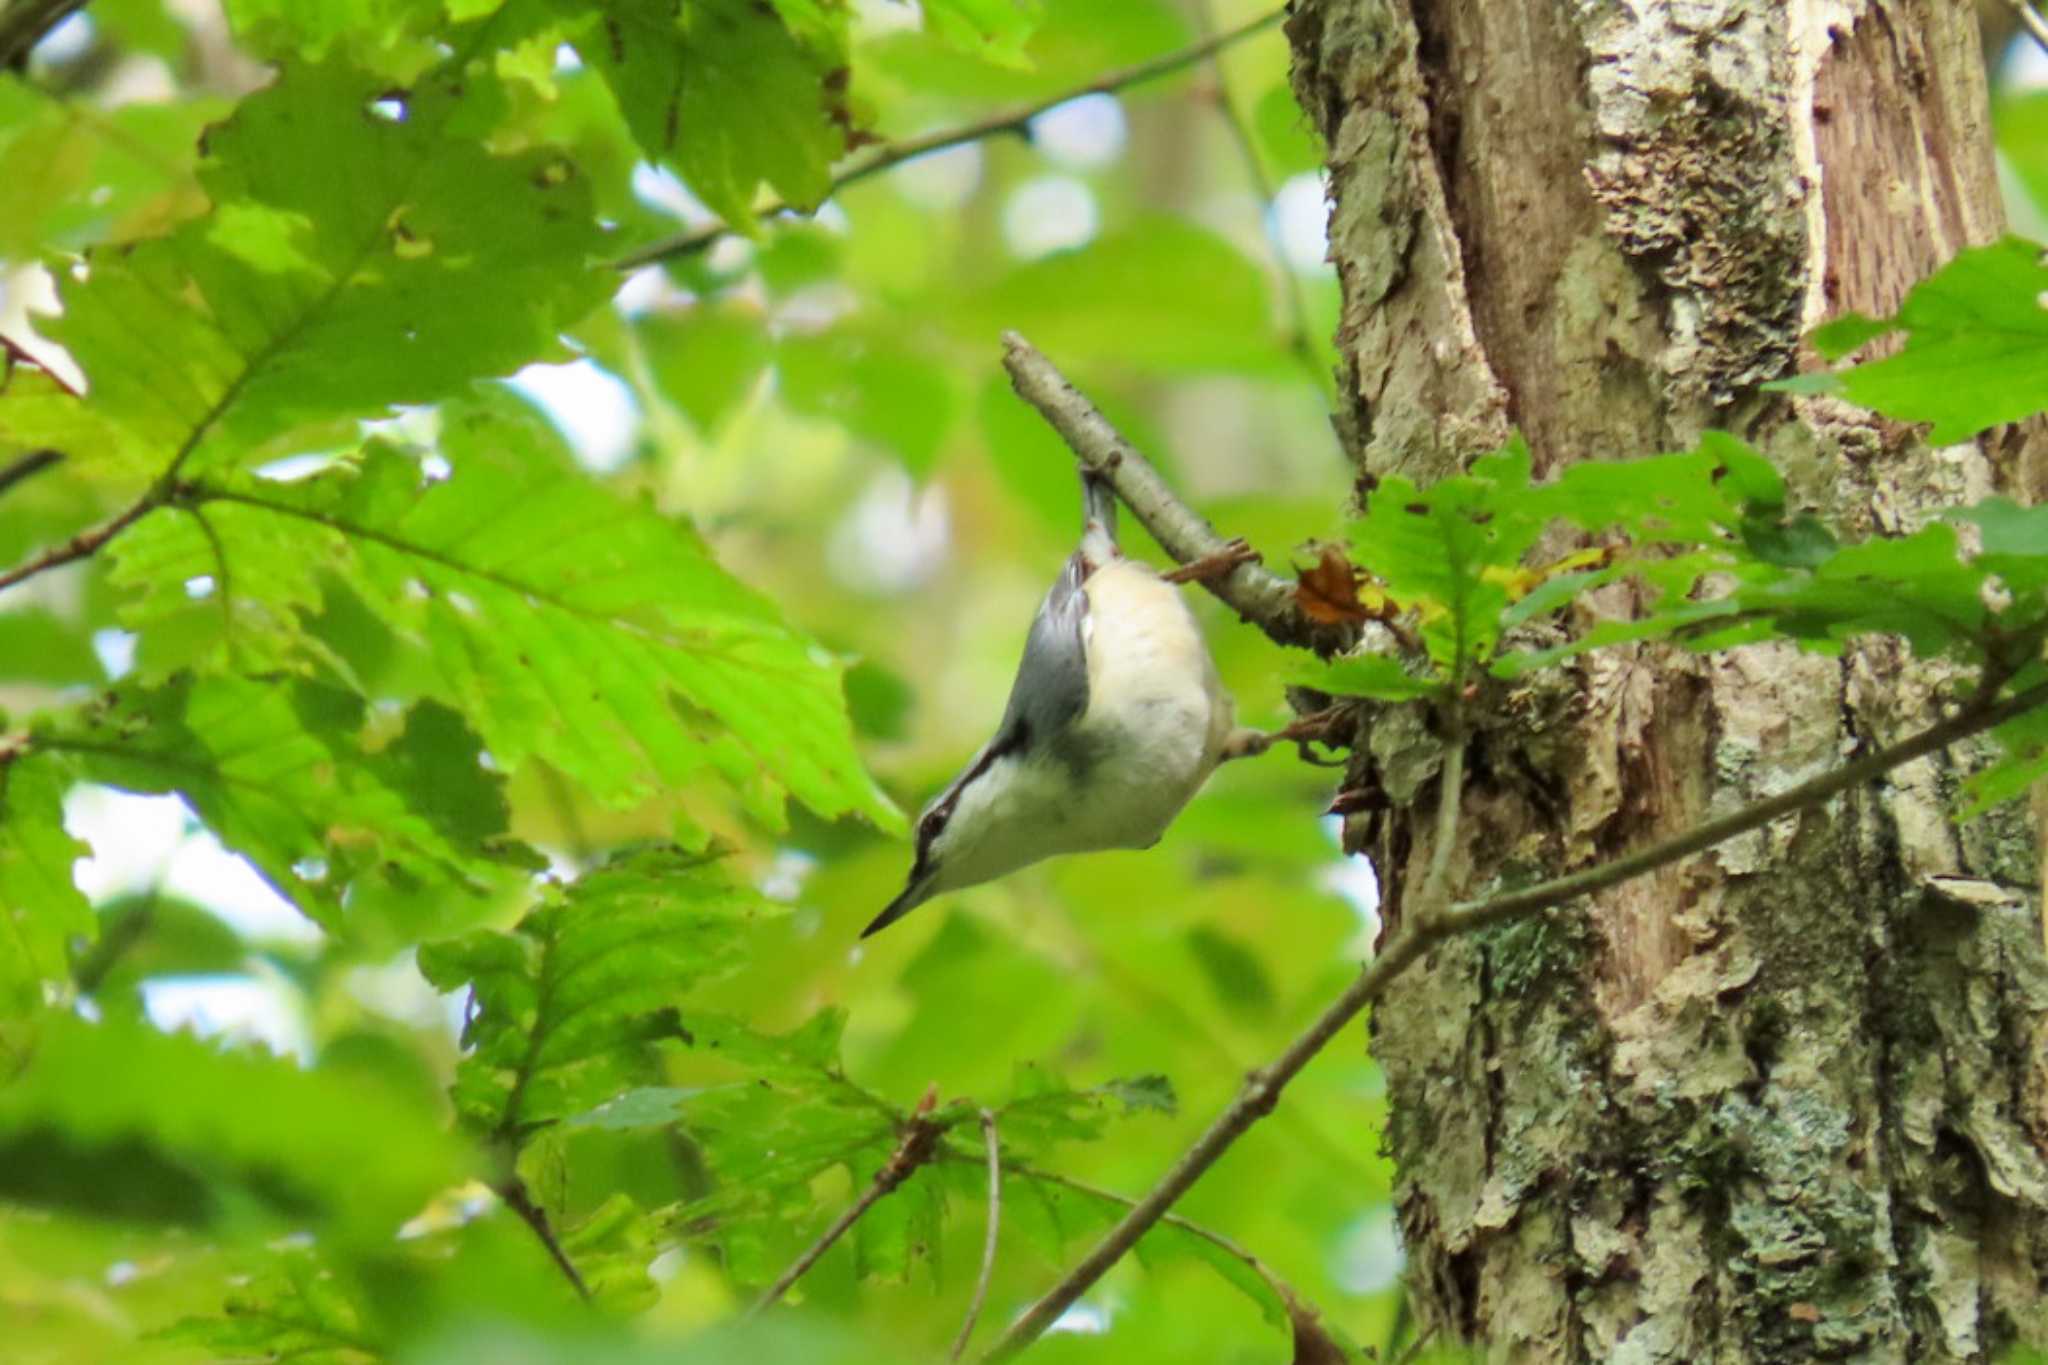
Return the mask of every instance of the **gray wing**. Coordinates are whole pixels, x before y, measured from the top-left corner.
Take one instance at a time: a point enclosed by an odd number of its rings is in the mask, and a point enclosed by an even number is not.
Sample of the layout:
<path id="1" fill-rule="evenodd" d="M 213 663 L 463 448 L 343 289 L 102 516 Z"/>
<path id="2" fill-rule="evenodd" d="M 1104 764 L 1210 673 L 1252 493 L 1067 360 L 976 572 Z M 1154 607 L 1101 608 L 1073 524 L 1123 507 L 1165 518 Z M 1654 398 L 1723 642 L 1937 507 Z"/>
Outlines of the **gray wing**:
<path id="1" fill-rule="evenodd" d="M 1055 740 L 1085 711 L 1090 695 L 1082 632 L 1089 605 L 1082 585 L 1092 568 L 1079 551 L 1071 557 L 1045 597 L 1029 631 L 1017 678 L 991 748 L 997 755 Z"/>

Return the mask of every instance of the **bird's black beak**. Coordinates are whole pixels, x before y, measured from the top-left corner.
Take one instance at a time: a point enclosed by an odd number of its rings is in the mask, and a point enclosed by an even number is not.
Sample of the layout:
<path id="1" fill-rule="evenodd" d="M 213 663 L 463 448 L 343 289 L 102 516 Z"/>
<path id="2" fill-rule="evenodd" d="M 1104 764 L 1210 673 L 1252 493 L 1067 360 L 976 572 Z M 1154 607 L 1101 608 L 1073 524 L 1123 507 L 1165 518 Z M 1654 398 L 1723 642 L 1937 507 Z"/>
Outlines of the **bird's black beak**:
<path id="1" fill-rule="evenodd" d="M 892 924 L 928 899 L 932 893 L 936 872 L 923 866 L 920 859 L 920 866 L 914 869 L 910 883 L 861 933 L 864 940 Z"/>

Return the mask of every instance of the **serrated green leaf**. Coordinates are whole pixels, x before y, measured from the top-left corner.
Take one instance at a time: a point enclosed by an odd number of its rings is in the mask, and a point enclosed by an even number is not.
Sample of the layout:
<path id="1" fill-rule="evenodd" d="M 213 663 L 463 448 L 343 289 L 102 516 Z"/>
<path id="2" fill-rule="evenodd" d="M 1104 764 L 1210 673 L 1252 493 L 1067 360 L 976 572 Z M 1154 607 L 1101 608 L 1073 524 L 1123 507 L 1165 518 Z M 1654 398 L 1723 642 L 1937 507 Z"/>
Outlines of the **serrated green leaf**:
<path id="1" fill-rule="evenodd" d="M 73 779 L 67 768 L 50 756 L 32 753 L 0 756 L 0 1014 L 19 1015 L 43 1004 L 56 983 L 69 981 L 72 942 L 90 942 L 97 928 L 93 911 L 73 881 L 73 863 L 91 850 L 67 832 L 63 823 L 63 798 Z"/>
<path id="2" fill-rule="evenodd" d="M 1905 347 L 1897 354 L 1837 373 L 1837 392 L 1850 401 L 1903 421 L 1931 423 L 1928 441 L 1937 446 L 1963 441 L 1994 425 L 2017 420 L 2048 408 L 2048 298 L 2048 270 L 2039 245 L 2011 236 L 1991 245 L 1968 249 L 1912 288 L 1896 316 L 1874 321 L 1856 315 L 1830 325 L 1815 341 L 1838 354 L 1887 330 L 1907 331 Z"/>
<path id="3" fill-rule="evenodd" d="M 322 1365 L 363 1365 L 383 1359 L 387 1346 L 373 1336 L 360 1307 L 343 1292 L 328 1269 L 310 1252 L 286 1249 L 272 1258 L 264 1274 L 233 1290 L 217 1315 L 185 1318 L 154 1334 L 158 1341 L 200 1347 L 225 1358 L 263 1357 Z"/>
<path id="4" fill-rule="evenodd" d="M 1076 1089 L 1070 1088 L 1042 1068 L 1028 1065 L 1018 1067 L 1014 1084 L 1016 1096 L 995 1110 L 1004 1140 L 1027 1151 L 1062 1141 L 1099 1139 L 1111 1117 L 1132 1117 L 1145 1112 L 1173 1114 L 1177 1102 L 1170 1080 L 1161 1074 L 1115 1079 L 1098 1086 Z"/>
<path id="5" fill-rule="evenodd" d="M 388 81 L 340 66 L 288 66 L 281 80 L 247 98 L 228 122 L 212 130 L 200 175 L 217 208 L 211 216 L 117 254 L 101 251 L 84 275 L 63 284 L 64 316 L 48 326 L 89 375 L 94 407 L 191 471 L 230 465 L 281 433 L 333 417 L 380 413 L 393 403 L 432 401 L 476 376 L 508 372 L 549 351 L 562 327 L 605 297 L 612 283 L 589 265 L 602 244 L 586 187 L 567 158 L 545 148 L 498 156 L 447 129 L 472 103 L 493 97 L 489 77 L 452 60 L 378 114 L 371 106 L 388 94 Z"/>
<path id="6" fill-rule="evenodd" d="M 355 695 L 309 682 L 265 683 L 239 678 L 183 676 L 159 686 L 123 685 L 92 709 L 43 722 L 31 741 L 49 751 L 70 756 L 80 776 L 132 791 L 180 794 L 230 849 L 243 854 L 276 889 L 324 927 L 346 933 L 341 900 L 360 879 L 403 878 L 447 896 L 481 893 L 497 852 L 484 845 L 503 834 L 504 798 L 487 796 L 501 781 L 490 775 L 434 774 L 435 784 L 415 794 L 418 775 L 405 768 L 411 741 L 400 739 L 398 753 L 368 754 L 358 744 L 364 705 Z M 449 719 L 432 715 L 419 723 L 445 729 Z"/>
<path id="7" fill-rule="evenodd" d="M 238 1209 L 263 1209 L 295 1226 L 313 1224 L 347 1239 L 385 1239 L 438 1192 L 469 1177 L 469 1158 L 433 1115 L 357 1075 L 307 1069 L 267 1054 L 224 1052 L 190 1037 L 162 1034 L 144 1025 L 90 1024 L 72 1015 L 52 1013 L 39 1019 L 22 1068 L 0 1094 L 0 1189 L 17 1202 L 100 1210 L 114 1216 L 162 1217 L 209 1222 Z M 146 1181 L 124 1178 L 123 1169 L 150 1171 Z"/>
<path id="8" fill-rule="evenodd" d="M 1518 441 L 1474 465 L 1472 473 L 1443 480 L 1424 491 L 1403 477 L 1389 477 L 1370 495 L 1364 515 L 1350 531 L 1357 562 L 1375 576 L 1397 603 L 1428 607 L 1420 613 L 1424 639 L 1437 666 L 1454 676 L 1492 652 L 1510 596 L 1501 571 L 1514 568 L 1548 523 L 1545 500 L 1529 494 L 1529 453 Z"/>
<path id="9" fill-rule="evenodd" d="M 598 12 L 580 0 L 552 0 L 582 61 L 602 74 L 646 157 L 673 167 L 698 196 L 737 230 L 754 233 L 753 203 L 756 187 L 764 181 L 792 205 L 814 209 L 831 189 L 831 164 L 844 153 L 852 116 L 845 102 L 844 10 L 817 10 L 817 21 L 793 28 L 774 7 L 741 0 L 611 0 Z"/>
<path id="10" fill-rule="evenodd" d="M 441 991 L 470 990 L 472 1003 L 454 1093 L 460 1118 L 474 1131 L 504 1137 L 523 1136 L 548 1123 L 585 1113 L 629 1088 L 643 1068 L 642 1049 L 658 1042 L 686 1042 L 694 1035 L 680 1006 L 688 992 L 737 965 L 748 924 L 761 908 L 761 898 L 732 884 L 719 864 L 671 849 L 651 848 L 624 855 L 566 887 L 557 888 L 509 934 L 487 930 L 421 947 L 419 970 Z"/>
<path id="11" fill-rule="evenodd" d="M 721 775 L 764 822 L 777 823 L 785 790 L 827 818 L 857 812 L 885 829 L 899 829 L 903 819 L 860 765 L 840 693 L 837 663 L 782 622 L 771 604 L 723 572 L 689 528 L 613 493 L 548 455 L 535 436 L 532 414 L 509 414 L 502 402 L 479 401 L 445 408 L 442 451 L 455 471 L 445 482 L 426 480 L 417 461 L 374 443 L 359 462 L 295 484 L 223 479 L 196 492 L 238 583 L 255 581 L 276 598 L 315 565 L 334 575 L 397 636 L 425 653 L 438 697 L 470 719 L 501 768 L 516 770 L 537 754 L 608 802 L 624 805 Z M 295 592 L 264 607 L 275 616 L 300 606 Z"/>

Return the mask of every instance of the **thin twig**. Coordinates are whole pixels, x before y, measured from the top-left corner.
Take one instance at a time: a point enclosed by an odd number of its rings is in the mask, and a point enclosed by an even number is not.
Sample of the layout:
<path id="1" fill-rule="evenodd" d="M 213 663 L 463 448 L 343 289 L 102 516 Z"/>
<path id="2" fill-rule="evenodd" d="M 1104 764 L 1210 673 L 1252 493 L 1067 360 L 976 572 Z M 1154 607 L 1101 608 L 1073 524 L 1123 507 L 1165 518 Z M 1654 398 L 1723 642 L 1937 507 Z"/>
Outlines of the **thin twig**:
<path id="1" fill-rule="evenodd" d="M 1999 701 L 1981 693 L 1958 713 L 1894 745 L 1624 858 L 1498 896 L 1457 903 L 1444 912 L 1414 917 L 1370 966 L 1271 1063 L 1248 1074 L 1242 1090 L 1159 1181 L 1059 1282 L 1020 1316 L 981 1358 L 985 1361 L 1006 1359 L 1036 1339 L 1139 1240 L 1251 1125 L 1274 1109 L 1282 1089 L 1350 1021 L 1428 950 L 1453 937 L 1563 904 L 1682 859 L 1874 779 L 1888 771 L 2048 703 L 2048 683 Z"/>
<path id="2" fill-rule="evenodd" d="M 1105 476 L 1128 507 L 1178 563 L 1186 564 L 1226 555 L 1230 546 L 1206 520 L 1179 499 L 1149 462 L 1131 445 L 1043 354 L 1016 332 L 1004 333 L 1004 364 L 1019 395 L 1032 404 L 1060 435 L 1082 465 Z M 1218 576 L 1202 579 L 1203 586 L 1280 644 L 1341 648 L 1352 638 L 1334 628 L 1316 626 L 1296 606 L 1295 585 L 1256 563 L 1245 562 Z"/>
<path id="3" fill-rule="evenodd" d="M 0 574 L 0 591 L 49 570 L 91 556 L 130 525 L 166 502 L 169 496 L 169 486 L 160 483 L 142 496 L 137 502 L 101 526 L 79 533 L 66 542 L 48 549 L 12 569 Z"/>
<path id="4" fill-rule="evenodd" d="M 888 144 L 834 177 L 824 197 L 828 198 L 848 186 L 912 159 L 1010 132 L 1023 132 L 1031 121 L 1048 110 L 1087 95 L 1115 92 L 1168 75 L 1208 58 L 1213 53 L 1268 28 L 1286 16 L 1281 8 L 1181 50 L 1095 77 L 1089 82 L 963 125 Z M 703 249 L 734 229 L 722 222 L 660 240 L 615 260 L 615 269 L 628 271 Z M 759 210 L 755 216 L 763 221 L 794 210 L 795 206 L 779 200 Z"/>
<path id="5" fill-rule="evenodd" d="M 591 1296 L 587 1284 L 555 1236 L 545 1212 L 531 1197 L 523 1182 L 515 1174 L 499 1186 L 497 1192 L 504 1203 L 526 1222 L 580 1297 L 587 1302 Z"/>
<path id="6" fill-rule="evenodd" d="M 997 1252 L 1001 1217 L 1001 1179 L 1000 1148 L 996 1117 L 990 1109 L 983 1107 L 978 1115 L 985 1145 L 988 1186 L 986 1228 L 982 1260 L 975 1287 L 962 1323 L 950 1349 L 948 1359 L 955 1362 L 961 1358 L 984 1306 L 991 1281 Z"/>
<path id="7" fill-rule="evenodd" d="M 1436 1336 L 1437 1324 L 1430 1324 L 1422 1329 L 1415 1338 L 1392 1363 L 1392 1365 L 1410 1365 Z"/>
<path id="8" fill-rule="evenodd" d="M 1256 1274 L 1291 1312 L 1305 1311 L 1306 1301 L 1290 1284 L 1256 1254 L 1226 1235 L 1177 1213 L 1168 1212 L 1159 1219 L 1160 1224 L 1174 1227 L 1210 1243 L 1242 1263 Z M 1012 1175 L 1068 1188 L 1093 1198 L 1131 1209 L 1139 1202 L 1129 1196 L 1056 1172 L 1014 1162 L 1010 1166 Z"/>
<path id="9" fill-rule="evenodd" d="M 16 0 L 0 14 L 0 69 L 18 69 L 37 44 L 62 21 L 84 6 L 87 0 Z"/>
<path id="10" fill-rule="evenodd" d="M 777 1279 L 753 1304 L 745 1316 L 752 1318 L 777 1302 L 874 1204 L 900 1186 L 914 1172 L 934 1158 L 944 1125 L 932 1121 L 930 1114 L 936 1100 L 936 1092 L 928 1092 L 907 1125 L 898 1146 L 854 1204 L 844 1211 Z"/>
<path id="11" fill-rule="evenodd" d="M 17 484 L 64 459 L 64 453 L 49 447 L 28 452 L 18 457 L 0 469 L 0 495 L 4 495 Z"/>
<path id="12" fill-rule="evenodd" d="M 2016 12 L 2022 25 L 2039 46 L 2048 51 L 2048 21 L 2034 7 L 2030 0 L 2010 0 L 2011 6 Z"/>

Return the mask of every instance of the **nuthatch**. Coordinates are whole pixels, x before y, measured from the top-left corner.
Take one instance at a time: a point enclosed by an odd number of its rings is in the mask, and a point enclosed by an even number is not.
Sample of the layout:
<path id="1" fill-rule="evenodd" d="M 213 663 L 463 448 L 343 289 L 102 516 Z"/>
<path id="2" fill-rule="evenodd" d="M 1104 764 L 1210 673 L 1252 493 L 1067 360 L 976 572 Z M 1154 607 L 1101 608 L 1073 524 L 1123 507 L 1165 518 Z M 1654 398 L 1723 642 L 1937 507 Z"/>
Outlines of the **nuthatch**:
<path id="1" fill-rule="evenodd" d="M 1123 557 L 1116 542 L 1116 495 L 1102 475 L 1083 472 L 1085 524 L 1081 542 L 1046 595 L 1029 632 L 1016 680 L 994 737 L 922 813 L 917 826 L 915 859 L 905 888 L 862 933 L 871 936 L 937 894 L 991 880 L 1037 861 L 1060 854 L 1152 846 L 1223 758 L 1264 748 L 1265 736 L 1243 731 L 1246 743 L 1236 743 L 1233 706 L 1180 591 L 1143 563 Z"/>

